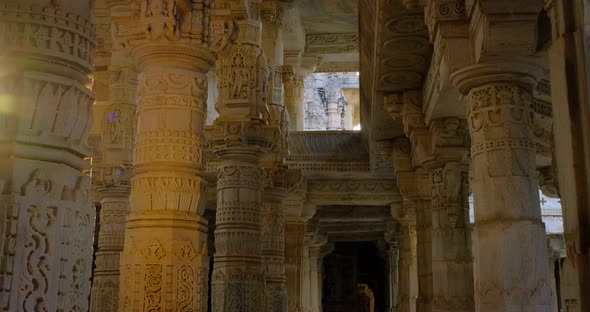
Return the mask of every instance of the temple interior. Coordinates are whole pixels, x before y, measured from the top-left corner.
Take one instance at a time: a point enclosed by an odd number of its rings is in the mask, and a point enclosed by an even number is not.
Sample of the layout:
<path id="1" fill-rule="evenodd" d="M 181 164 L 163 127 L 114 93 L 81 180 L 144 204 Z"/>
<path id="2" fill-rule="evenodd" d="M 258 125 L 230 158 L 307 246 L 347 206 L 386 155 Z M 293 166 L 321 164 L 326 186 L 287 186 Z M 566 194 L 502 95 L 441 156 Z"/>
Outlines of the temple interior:
<path id="1" fill-rule="evenodd" d="M 590 312 L 590 0 L 0 0 L 0 311 L 47 312 L 521 312 Z"/>

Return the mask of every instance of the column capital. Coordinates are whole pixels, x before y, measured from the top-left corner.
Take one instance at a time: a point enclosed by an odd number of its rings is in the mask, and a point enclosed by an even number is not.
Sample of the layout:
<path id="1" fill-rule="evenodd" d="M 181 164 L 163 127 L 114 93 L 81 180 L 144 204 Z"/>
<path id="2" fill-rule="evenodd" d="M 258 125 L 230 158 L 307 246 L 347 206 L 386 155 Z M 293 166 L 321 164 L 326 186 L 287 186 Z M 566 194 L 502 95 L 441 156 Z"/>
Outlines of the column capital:
<path id="1" fill-rule="evenodd" d="M 229 10 L 211 7 L 209 4 L 194 6 L 190 0 L 144 0 L 132 2 L 127 0 L 108 0 L 112 15 L 112 31 L 115 49 L 122 48 L 133 54 L 139 62 L 148 59 L 155 59 L 159 62 L 173 64 L 181 62 L 183 60 L 170 60 L 169 55 L 186 56 L 193 60 L 192 66 L 204 67 L 200 69 L 206 72 L 215 60 L 214 54 L 221 51 L 230 45 L 237 32 L 235 23 Z M 202 64 L 194 63 L 195 57 L 204 60 Z M 204 20 L 205 24 L 198 27 L 191 26 L 196 23 L 202 24 Z"/>
<path id="2" fill-rule="evenodd" d="M 498 62 L 492 62 L 483 64 L 469 65 L 453 73 L 450 78 L 461 93 L 466 94 L 473 88 L 479 86 L 491 83 L 503 82 L 507 81 L 521 85 L 531 90 L 539 78 L 546 76 L 546 70 L 540 65 L 530 61 L 516 61 Z"/>

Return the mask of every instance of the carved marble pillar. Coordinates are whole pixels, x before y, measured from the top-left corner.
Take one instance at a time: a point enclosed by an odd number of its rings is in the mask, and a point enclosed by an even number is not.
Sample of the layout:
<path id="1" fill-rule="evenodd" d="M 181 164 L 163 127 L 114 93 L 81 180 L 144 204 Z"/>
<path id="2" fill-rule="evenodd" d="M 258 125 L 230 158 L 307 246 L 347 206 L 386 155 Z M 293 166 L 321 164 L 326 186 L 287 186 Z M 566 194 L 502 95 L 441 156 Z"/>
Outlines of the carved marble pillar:
<path id="1" fill-rule="evenodd" d="M 285 190 L 282 186 L 264 190 L 263 221 L 262 231 L 263 237 L 262 254 L 264 259 L 265 273 L 266 311 L 271 312 L 287 312 L 288 303 L 285 270 L 285 228 L 283 212 L 283 199 L 285 195 Z"/>
<path id="2" fill-rule="evenodd" d="M 327 130 L 342 130 L 342 113 L 337 101 L 330 101 L 327 105 L 328 122 L 327 126 Z"/>
<path id="3" fill-rule="evenodd" d="M 454 79 L 460 90 L 467 93 L 468 124 L 471 137 L 471 152 L 473 171 L 473 190 L 475 214 L 474 239 L 474 270 L 476 311 L 555 311 L 554 296 L 551 291 L 548 269 L 545 227 L 541 220 L 538 186 L 536 179 L 534 132 L 531 117 L 533 113 L 531 87 L 527 82 L 528 71 L 514 72 L 523 69 L 520 64 L 496 64 L 496 65 L 468 67 L 454 74 Z M 498 68 L 507 68 L 506 72 L 498 72 Z"/>
<path id="4" fill-rule="evenodd" d="M 590 311 L 590 270 L 590 198 L 589 162 L 590 124 L 590 111 L 588 107 L 590 100 L 590 1 L 546 0 L 545 7 L 552 24 L 551 34 L 552 38 L 548 54 L 550 68 L 551 92 L 554 126 L 555 159 L 560 198 L 563 206 L 564 232 L 566 243 L 567 256 L 564 260 L 563 266 L 571 273 L 567 288 L 562 289 L 561 296 L 568 303 L 563 305 L 570 311 Z"/>
<path id="5" fill-rule="evenodd" d="M 301 303 L 302 293 L 302 275 L 304 240 L 305 227 L 304 220 L 297 218 L 287 218 L 285 221 L 285 267 L 288 301 L 288 312 L 294 312 L 301 311 L 302 301 Z"/>
<path id="6" fill-rule="evenodd" d="M 432 312 L 433 291 L 432 270 L 432 244 L 431 181 L 431 177 L 429 171 L 424 168 L 419 168 L 413 169 L 411 153 L 411 147 L 410 140 L 404 138 L 394 141 L 393 150 L 394 169 L 396 170 L 397 183 L 401 193 L 404 197 L 403 209 L 406 211 L 415 211 L 416 220 L 417 246 L 416 250 L 417 256 L 418 296 L 416 303 L 416 311 L 424 312 L 425 311 Z M 421 120 L 416 118 L 407 118 L 411 114 L 406 114 L 404 126 L 411 137 L 418 137 L 422 142 L 424 129 L 406 121 Z M 424 154 L 424 149 L 420 148 L 420 153 L 416 152 L 413 156 Z"/>
<path id="7" fill-rule="evenodd" d="M 322 265 L 323 257 L 332 250 L 329 247 L 327 250 L 323 247 L 328 243 L 327 236 L 319 234 L 316 234 L 310 242 L 309 249 L 309 275 L 310 285 L 309 289 L 310 297 L 310 312 L 320 312 L 322 309 L 322 300 L 321 296 L 322 288 Z"/>
<path id="8" fill-rule="evenodd" d="M 138 80 L 137 129 L 134 150 L 134 177 L 131 181 L 131 211 L 126 221 L 125 241 L 120 260 L 120 276 L 119 311 L 176 310 L 207 311 L 209 259 L 207 255 L 207 220 L 203 217 L 205 189 L 203 154 L 204 138 L 203 129 L 206 117 L 207 79 L 205 75 L 215 60 L 214 52 L 223 48 L 232 31 L 229 17 L 212 15 L 218 13 L 206 5 L 192 7 L 181 1 L 144 0 L 136 5 L 130 5 L 124 1 L 112 1 L 113 36 L 117 47 L 126 49 L 136 61 L 139 74 Z M 200 27 L 191 27 L 197 21 Z"/>
<path id="9" fill-rule="evenodd" d="M 388 298 L 389 306 L 389 312 L 393 312 L 397 311 L 398 302 L 399 280 L 399 246 L 397 242 L 388 245 L 387 253 L 388 259 L 388 263 L 389 299 Z"/>
<path id="10" fill-rule="evenodd" d="M 416 215 L 417 249 L 418 271 L 418 277 L 419 293 L 416 305 L 417 312 L 429 312 L 433 311 L 433 290 L 432 259 L 432 225 L 431 202 L 430 198 L 420 198 L 414 200 Z"/>
<path id="11" fill-rule="evenodd" d="M 416 247 L 414 241 L 416 233 L 416 227 L 415 212 L 412 205 L 396 204 L 392 204 L 392 213 L 400 224 L 400 233 L 397 239 L 399 241 L 398 280 L 398 289 L 395 308 L 395 312 L 416 312 L 415 304 L 412 300 L 412 277 L 415 267 L 413 263 L 413 251 Z"/>
<path id="12" fill-rule="evenodd" d="M 185 47 L 187 53 L 166 44 L 156 44 L 137 51 L 140 71 L 139 78 L 137 118 L 138 128 L 134 152 L 134 167 L 136 175 L 132 180 L 131 200 L 132 210 L 126 221 L 125 245 L 121 258 L 121 288 L 119 306 L 120 311 L 133 311 L 137 309 L 179 309 L 188 308 L 198 311 L 207 311 L 207 285 L 209 260 L 207 254 L 207 222 L 202 215 L 204 211 L 203 198 L 205 182 L 201 175 L 203 170 L 202 149 L 203 128 L 205 120 L 206 81 L 205 74 L 212 61 L 211 54 L 198 48 L 192 49 Z"/>
<path id="13" fill-rule="evenodd" d="M 257 312 L 265 310 L 264 271 L 262 252 L 262 204 L 263 174 L 261 162 L 265 154 L 275 153 L 279 148 L 275 143 L 280 141 L 276 125 L 270 125 L 268 102 L 268 63 L 260 46 L 261 26 L 259 1 L 246 1 L 238 4 L 232 2 L 231 10 L 243 16 L 237 22 L 239 31 L 235 44 L 229 49 L 220 55 L 217 64 L 219 98 L 217 102 L 219 117 L 214 123 L 214 130 L 211 147 L 218 160 L 217 179 L 217 204 L 215 238 L 216 248 L 212 281 L 212 310 L 216 312 Z"/>
<path id="14" fill-rule="evenodd" d="M 88 309 L 94 220 L 95 213 L 92 201 L 89 177 L 82 173 L 91 167 L 85 158 L 91 155 L 86 141 L 93 122 L 94 93 L 90 90 L 93 71 L 93 58 L 95 43 L 93 19 L 94 1 L 84 0 L 65 0 L 58 3 L 35 0 L 23 1 L 5 0 L 0 2 L 0 45 L 2 49 L 0 87 L 0 230 L 3 234 L 0 244 L 0 311 L 84 311 Z"/>
<path id="15" fill-rule="evenodd" d="M 443 162 L 432 170 L 432 259 L 433 281 L 433 311 L 466 311 L 474 311 L 473 294 L 473 271 L 471 247 L 471 228 L 469 218 L 469 207 L 468 200 L 469 194 L 468 167 L 458 162 Z"/>
<path id="16" fill-rule="evenodd" d="M 119 287 L 119 256 L 123 248 L 125 224 L 125 219 L 130 210 L 130 204 L 129 200 L 132 154 L 136 122 L 135 118 L 137 79 L 137 74 L 131 67 L 119 66 L 113 66 L 109 72 L 110 104 L 104 113 L 102 128 L 102 160 L 93 164 L 93 178 L 101 204 L 100 217 L 100 231 L 98 235 L 98 248 L 96 252 L 95 268 L 92 289 L 90 310 L 103 312 L 110 311 L 117 311 Z"/>
<path id="17" fill-rule="evenodd" d="M 296 67 L 290 65 L 286 65 L 283 67 L 284 79 L 284 98 L 285 106 L 288 112 L 289 120 L 289 130 L 294 131 L 303 131 L 304 129 L 305 108 L 303 103 L 304 97 L 304 82 L 307 75 L 299 72 Z"/>

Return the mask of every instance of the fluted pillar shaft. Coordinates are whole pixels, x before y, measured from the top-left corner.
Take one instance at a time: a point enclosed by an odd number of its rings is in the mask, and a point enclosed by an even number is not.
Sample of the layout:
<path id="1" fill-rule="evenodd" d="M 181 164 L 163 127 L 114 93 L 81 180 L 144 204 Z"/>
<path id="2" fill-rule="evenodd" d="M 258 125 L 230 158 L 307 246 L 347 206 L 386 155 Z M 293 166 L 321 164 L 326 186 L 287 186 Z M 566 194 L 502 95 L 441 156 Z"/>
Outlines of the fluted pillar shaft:
<path id="1" fill-rule="evenodd" d="M 430 200 L 422 199 L 415 200 L 416 210 L 417 247 L 418 271 L 418 280 L 419 292 L 416 304 L 417 312 L 432 312 L 433 292 L 432 259 L 432 225 L 431 202 Z"/>
<path id="2" fill-rule="evenodd" d="M 207 311 L 207 284 L 209 259 L 207 255 L 207 222 L 203 215 L 203 197 L 205 182 L 201 175 L 203 171 L 203 130 L 206 112 L 207 81 L 205 74 L 214 59 L 209 51 L 186 46 L 181 49 L 166 43 L 147 44 L 135 54 L 139 64 L 138 101 L 137 114 L 138 123 L 134 155 L 134 167 L 136 175 L 132 180 L 131 201 L 132 210 L 126 221 L 125 245 L 121 258 L 121 285 L 119 311 L 152 310 L 180 310 Z"/>
<path id="3" fill-rule="evenodd" d="M 285 228 L 282 201 L 286 191 L 282 188 L 274 189 L 268 189 L 264 191 L 263 220 L 263 239 L 262 254 L 264 258 L 265 272 L 266 311 L 271 312 L 287 312 L 287 294 L 285 270 Z"/>
<path id="4" fill-rule="evenodd" d="M 94 94 L 90 89 L 93 70 L 92 62 L 95 44 L 93 21 L 94 2 L 89 0 L 68 0 L 59 2 L 34 0 L 25 1 L 3 0 L 0 4 L 0 46 L 2 50 L 0 62 L 0 230 L 3 234 L 0 244 L 0 311 L 84 311 L 88 309 L 94 220 L 95 213 L 91 203 L 90 180 L 84 173 L 91 165 L 83 158 L 92 155 L 87 145 L 88 133 L 92 125 Z"/>
<path id="5" fill-rule="evenodd" d="M 498 75 L 491 77 L 490 82 L 470 85 L 467 100 L 469 129 L 472 143 L 471 150 L 473 173 L 473 190 L 475 213 L 474 240 L 475 246 L 474 278 L 476 311 L 555 311 L 546 262 L 547 254 L 545 229 L 541 219 L 535 164 L 535 154 L 534 131 L 531 118 L 533 114 L 531 87 Z M 474 68 L 474 73 L 469 73 L 469 78 L 478 72 Z M 485 81 L 481 75 L 477 82 Z"/>
<path id="6" fill-rule="evenodd" d="M 439 312 L 446 311 L 474 311 L 473 294 L 473 272 L 471 246 L 471 230 L 469 218 L 469 208 L 468 201 L 469 191 L 467 166 L 463 165 L 458 162 L 446 162 L 435 168 L 432 172 L 432 260 L 433 280 L 433 311 Z"/>

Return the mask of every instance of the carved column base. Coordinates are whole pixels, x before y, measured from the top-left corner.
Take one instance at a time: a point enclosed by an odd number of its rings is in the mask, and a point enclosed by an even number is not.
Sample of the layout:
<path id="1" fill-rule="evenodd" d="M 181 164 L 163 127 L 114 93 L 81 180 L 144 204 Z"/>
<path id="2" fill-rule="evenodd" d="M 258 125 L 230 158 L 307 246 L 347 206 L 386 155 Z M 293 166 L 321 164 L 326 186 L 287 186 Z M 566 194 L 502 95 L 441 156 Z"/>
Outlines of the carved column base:
<path id="1" fill-rule="evenodd" d="M 207 223 L 205 219 L 194 214 L 169 211 L 145 211 L 140 213 L 133 213 L 128 216 L 125 238 L 125 250 L 121 255 L 121 269 L 120 286 L 123 291 L 119 303 L 119 311 L 134 311 L 138 310 L 147 311 L 207 311 L 207 289 L 209 260 L 206 247 L 207 235 Z"/>

